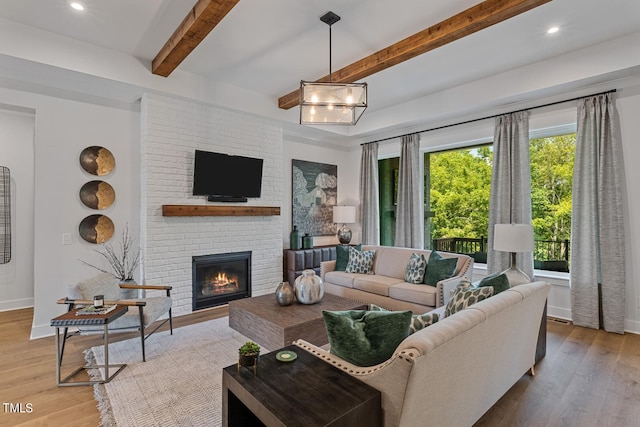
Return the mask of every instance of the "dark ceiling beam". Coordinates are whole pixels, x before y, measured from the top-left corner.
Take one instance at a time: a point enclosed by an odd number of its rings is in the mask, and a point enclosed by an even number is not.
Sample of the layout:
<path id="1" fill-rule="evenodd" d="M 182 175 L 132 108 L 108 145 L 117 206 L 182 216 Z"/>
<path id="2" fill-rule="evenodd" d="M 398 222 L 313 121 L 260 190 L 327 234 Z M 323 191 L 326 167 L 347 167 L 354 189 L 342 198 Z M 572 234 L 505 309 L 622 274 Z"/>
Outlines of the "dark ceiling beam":
<path id="1" fill-rule="evenodd" d="M 331 73 L 331 81 L 342 83 L 352 83 L 405 61 L 469 35 L 537 7 L 553 0 L 485 0 L 477 5 L 406 38 L 377 52 Z M 279 98 L 278 103 L 279 108 L 286 109 L 299 105 L 299 88 Z M 329 82 L 329 74 L 315 81 L 320 82 Z"/>
<path id="2" fill-rule="evenodd" d="M 152 62 L 152 73 L 158 75 L 166 77 L 170 75 L 179 65 L 184 60 L 240 0 L 198 0 L 195 5 L 155 57 Z"/>

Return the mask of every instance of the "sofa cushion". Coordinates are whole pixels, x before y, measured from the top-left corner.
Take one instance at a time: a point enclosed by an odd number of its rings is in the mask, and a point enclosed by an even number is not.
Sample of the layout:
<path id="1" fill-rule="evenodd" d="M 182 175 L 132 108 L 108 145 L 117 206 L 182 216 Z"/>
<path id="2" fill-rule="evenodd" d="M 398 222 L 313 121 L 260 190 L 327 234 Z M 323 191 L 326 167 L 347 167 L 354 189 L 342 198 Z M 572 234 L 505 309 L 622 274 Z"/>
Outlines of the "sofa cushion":
<path id="1" fill-rule="evenodd" d="M 376 249 L 376 255 L 374 265 L 374 269 L 375 273 L 404 280 L 406 266 L 412 253 L 421 254 L 425 255 L 426 259 L 431 251 L 425 250 L 418 250 L 409 248 L 391 247 L 371 247 L 363 246 L 363 249 Z"/>
<path id="2" fill-rule="evenodd" d="M 379 275 L 356 275 L 353 281 L 353 288 L 372 293 L 384 296 L 389 296 L 389 291 L 392 286 L 402 283 L 401 279 Z"/>
<path id="3" fill-rule="evenodd" d="M 399 344 L 408 336 L 412 313 L 411 311 L 383 311 L 350 310 L 346 311 L 322 311 L 328 336 L 331 353 L 357 366 L 372 366 L 384 362 L 390 358 Z"/>
<path id="4" fill-rule="evenodd" d="M 400 282 L 390 287 L 388 293 L 390 297 L 397 300 L 404 301 L 427 306 L 435 307 L 436 305 L 437 290 L 435 287 L 412 284 L 404 282 Z"/>
<path id="5" fill-rule="evenodd" d="M 422 329 L 435 323 L 439 320 L 439 314 L 437 313 L 428 312 L 428 313 L 417 315 L 413 313 L 410 325 L 410 334 Z M 368 304 L 367 309 L 370 311 L 390 311 L 374 304 Z"/>
<path id="6" fill-rule="evenodd" d="M 374 274 L 373 269 L 373 263 L 375 254 L 375 250 L 360 251 L 350 246 L 349 251 L 349 260 L 345 272 L 350 273 L 370 274 Z"/>
<path id="7" fill-rule="evenodd" d="M 346 245 L 337 245 L 336 248 L 336 260 L 335 271 L 345 271 L 349 260 L 349 252 L 350 246 Z M 353 247 L 358 250 L 362 250 L 362 245 L 360 244 Z"/>
<path id="8" fill-rule="evenodd" d="M 449 301 L 445 310 L 445 317 L 450 316 L 476 303 L 492 296 L 494 292 L 493 288 L 488 286 L 478 288 L 470 287 L 465 283 L 455 289 Z"/>
<path id="9" fill-rule="evenodd" d="M 436 286 L 439 281 L 452 277 L 455 273 L 457 267 L 458 259 L 457 257 L 453 257 L 445 258 L 436 251 L 432 251 L 429 258 L 424 279 L 424 283 L 431 286 Z"/>
<path id="10" fill-rule="evenodd" d="M 412 253 L 410 257 L 409 261 L 406 266 L 405 274 L 404 278 L 405 282 L 416 284 L 422 283 L 426 269 L 427 261 L 424 255 L 420 254 Z"/>
<path id="11" fill-rule="evenodd" d="M 494 288 L 494 295 L 499 293 L 510 288 L 508 277 L 503 273 L 498 272 L 487 276 L 480 280 L 476 287 L 481 287 L 490 286 Z"/>
<path id="12" fill-rule="evenodd" d="M 354 273 L 349 273 L 337 271 L 326 272 L 324 278 L 325 282 L 331 283 L 340 286 L 348 288 L 353 288 L 353 281 L 358 275 Z"/>

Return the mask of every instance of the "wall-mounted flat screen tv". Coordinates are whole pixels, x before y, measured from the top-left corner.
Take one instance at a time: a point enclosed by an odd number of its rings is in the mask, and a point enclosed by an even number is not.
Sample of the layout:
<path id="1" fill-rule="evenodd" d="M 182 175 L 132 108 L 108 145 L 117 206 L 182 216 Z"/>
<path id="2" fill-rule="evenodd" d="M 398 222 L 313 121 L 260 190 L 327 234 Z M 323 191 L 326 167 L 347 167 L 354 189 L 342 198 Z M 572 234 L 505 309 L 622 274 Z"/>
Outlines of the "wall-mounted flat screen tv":
<path id="1" fill-rule="evenodd" d="M 248 198 L 257 198 L 261 196 L 263 159 L 225 154 L 200 150 L 196 150 L 194 160 L 193 195 L 203 195 L 208 196 L 208 201 L 246 202 Z"/>

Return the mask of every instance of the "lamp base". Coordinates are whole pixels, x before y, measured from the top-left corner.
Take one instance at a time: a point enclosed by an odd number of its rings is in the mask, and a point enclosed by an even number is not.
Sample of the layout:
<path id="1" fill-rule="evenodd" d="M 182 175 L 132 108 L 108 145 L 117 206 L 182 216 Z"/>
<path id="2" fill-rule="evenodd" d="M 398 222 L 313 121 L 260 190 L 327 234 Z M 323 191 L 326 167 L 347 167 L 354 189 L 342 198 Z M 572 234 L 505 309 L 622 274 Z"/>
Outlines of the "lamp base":
<path id="1" fill-rule="evenodd" d="M 516 266 L 516 253 L 511 253 L 511 267 L 501 273 L 506 275 L 508 279 L 510 287 L 523 284 L 532 282 L 532 278 L 531 278 L 525 273 Z"/>
<path id="2" fill-rule="evenodd" d="M 343 227 L 339 229 L 337 235 L 338 239 L 341 244 L 349 244 L 351 240 L 352 236 L 352 233 L 350 229 L 345 226 L 347 225 L 343 225 Z"/>

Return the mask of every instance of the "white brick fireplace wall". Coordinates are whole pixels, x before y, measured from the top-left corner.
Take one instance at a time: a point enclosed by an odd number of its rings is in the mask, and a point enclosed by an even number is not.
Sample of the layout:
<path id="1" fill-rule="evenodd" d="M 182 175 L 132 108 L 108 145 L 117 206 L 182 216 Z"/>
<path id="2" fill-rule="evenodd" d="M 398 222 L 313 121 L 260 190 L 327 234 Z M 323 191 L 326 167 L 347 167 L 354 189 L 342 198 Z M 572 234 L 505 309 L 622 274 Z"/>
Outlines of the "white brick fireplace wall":
<path id="1" fill-rule="evenodd" d="M 192 256 L 252 250 L 252 296 L 273 292 L 282 277 L 282 247 L 283 222 L 280 216 L 222 217 L 162 217 L 162 204 L 210 204 L 203 196 L 192 196 L 194 149 L 264 158 L 262 196 L 240 205 L 281 206 L 283 202 L 282 175 L 283 144 L 282 129 L 271 121 L 191 102 L 158 95 L 147 94 L 142 98 L 141 113 L 141 161 L 142 165 L 141 214 L 141 242 L 143 253 L 142 277 L 145 283 L 173 285 L 173 310 L 176 315 L 190 313 L 192 309 Z M 241 170 L 238 176 L 229 179 L 241 179 Z"/>

